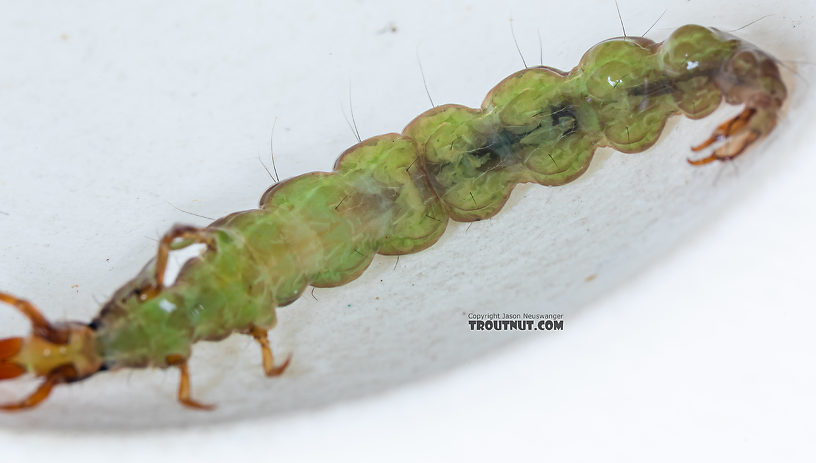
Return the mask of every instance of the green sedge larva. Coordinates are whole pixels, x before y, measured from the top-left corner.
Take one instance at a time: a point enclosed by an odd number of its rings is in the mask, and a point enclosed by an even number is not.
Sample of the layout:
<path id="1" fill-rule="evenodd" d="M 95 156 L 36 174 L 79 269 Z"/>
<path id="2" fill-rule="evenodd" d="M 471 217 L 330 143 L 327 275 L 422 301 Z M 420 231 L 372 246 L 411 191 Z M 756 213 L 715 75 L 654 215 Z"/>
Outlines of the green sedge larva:
<path id="1" fill-rule="evenodd" d="M 604 41 L 587 51 L 573 70 L 566 73 L 542 65 L 512 74 L 489 91 L 479 110 L 457 105 L 438 106 L 413 119 L 402 132 L 376 136 L 351 147 L 340 156 L 331 172 L 312 172 L 276 184 L 264 193 L 258 209 L 230 214 L 205 227 L 175 226 L 161 238 L 158 254 L 136 277 L 117 290 L 91 323 L 49 322 L 27 301 L 0 292 L 0 300 L 17 308 L 32 322 L 31 335 L 0 340 L 0 381 L 31 373 L 44 379 L 38 388 L 25 399 L 1 407 L 7 410 L 29 409 L 45 399 L 55 385 L 82 380 L 104 370 L 127 368 L 176 367 L 181 371 L 178 401 L 193 408 L 210 408 L 192 399 L 187 366 L 194 342 L 220 339 L 237 332 L 253 336 L 260 345 L 267 376 L 283 374 L 289 361 L 275 361 L 266 336 L 276 323 L 276 308 L 292 303 L 309 287 L 335 287 L 359 277 L 376 254 L 397 255 L 418 252 L 436 243 L 450 221 L 473 222 L 498 214 L 516 184 L 529 183 L 558 187 L 584 174 L 597 147 L 608 146 L 625 153 L 642 152 L 656 142 L 669 116 L 680 114 L 696 120 L 710 114 L 723 102 L 745 105 L 742 113 L 717 127 L 709 139 L 692 149 L 699 152 L 717 143 L 710 153 L 688 161 L 695 166 L 734 158 L 774 128 L 787 93 L 773 58 L 751 45 L 714 29 L 691 25 L 679 28 L 661 45 L 644 38 L 623 37 Z M 173 283 L 164 284 L 169 252 L 196 243 L 207 246 L 200 257 L 187 261 Z"/>

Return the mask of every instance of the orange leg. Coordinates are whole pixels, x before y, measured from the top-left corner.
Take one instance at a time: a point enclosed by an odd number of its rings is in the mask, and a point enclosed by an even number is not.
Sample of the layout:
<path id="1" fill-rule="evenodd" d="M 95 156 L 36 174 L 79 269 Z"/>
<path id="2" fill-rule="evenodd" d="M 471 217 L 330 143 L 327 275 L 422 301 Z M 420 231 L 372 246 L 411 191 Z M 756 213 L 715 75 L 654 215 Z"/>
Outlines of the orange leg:
<path id="1" fill-rule="evenodd" d="M 253 325 L 249 332 L 260 345 L 261 347 L 263 361 L 263 365 L 266 375 L 270 377 L 278 376 L 283 373 L 288 366 L 291 360 L 291 355 L 279 366 L 274 366 L 274 357 L 268 341 L 268 330 L 263 329 Z"/>
<path id="2" fill-rule="evenodd" d="M 191 240 L 196 243 L 201 243 L 206 244 L 209 250 L 214 250 L 214 241 L 211 235 L 203 229 L 187 226 L 175 226 L 163 236 L 160 242 L 156 260 L 156 264 L 155 283 L 149 285 L 143 288 L 139 291 L 139 295 L 142 300 L 147 300 L 156 296 L 164 287 L 164 278 L 166 271 L 169 254 L 174 241 L 180 238 Z"/>
<path id="3" fill-rule="evenodd" d="M 76 378 L 76 372 L 72 366 L 67 365 L 52 370 L 34 392 L 24 399 L 18 402 L 14 403 L 0 405 L 0 409 L 8 411 L 17 411 L 31 408 L 36 406 L 48 397 L 55 386 Z"/>
<path id="4" fill-rule="evenodd" d="M 700 151 L 710 146 L 716 142 L 726 140 L 733 140 L 733 143 L 727 143 L 713 151 L 709 156 L 700 159 L 694 160 L 689 159 L 688 162 L 692 165 L 698 166 L 710 163 L 716 160 L 727 160 L 732 159 L 738 156 L 752 143 L 759 138 L 760 134 L 756 131 L 751 129 L 747 130 L 749 122 L 756 112 L 755 108 L 746 107 L 740 114 L 722 124 L 717 127 L 709 138 L 702 143 L 691 148 L 694 152 Z"/>
<path id="5" fill-rule="evenodd" d="M 199 410 L 211 410 L 215 408 L 215 405 L 203 404 L 191 398 L 191 391 L 189 373 L 186 359 L 178 355 L 172 355 L 167 357 L 167 364 L 178 367 L 180 371 L 180 382 L 178 392 L 178 401 L 188 407 Z"/>

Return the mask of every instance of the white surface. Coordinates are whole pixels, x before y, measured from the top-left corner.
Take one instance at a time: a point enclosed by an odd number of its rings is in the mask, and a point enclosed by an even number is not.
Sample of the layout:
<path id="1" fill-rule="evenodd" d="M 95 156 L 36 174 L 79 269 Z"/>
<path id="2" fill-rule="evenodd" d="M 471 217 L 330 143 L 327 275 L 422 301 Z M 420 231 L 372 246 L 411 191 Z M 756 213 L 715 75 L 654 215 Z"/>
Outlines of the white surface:
<path id="1" fill-rule="evenodd" d="M 734 107 L 702 121 L 672 121 L 662 142 L 644 155 L 599 154 L 587 176 L 562 188 L 520 187 L 503 213 L 487 223 L 451 227 L 439 244 L 417 255 L 378 260 L 359 281 L 342 288 L 318 291 L 284 310 L 273 336 L 277 351 L 296 354 L 291 373 L 277 381 L 262 379 L 255 346 L 241 337 L 197 348 L 193 365 L 195 394 L 220 406 L 214 414 L 196 414 L 174 404 L 175 373 L 110 373 L 61 390 L 33 413 L 0 416 L 3 456 L 134 460 L 151 451 L 178 460 L 266 454 L 270 458 L 309 456 L 337 459 L 342 450 L 366 451 L 391 459 L 413 455 L 490 457 L 524 455 L 566 460 L 587 458 L 812 460 L 814 400 L 812 268 L 814 230 L 813 91 L 803 79 L 791 77 L 791 105 L 780 129 L 732 168 L 692 169 L 685 164 L 686 147 L 708 133 Z M 477 105 L 490 87 L 519 66 L 506 19 L 511 16 L 527 61 L 537 63 L 537 28 L 542 30 L 544 63 L 568 70 L 591 44 L 619 33 L 613 4 L 603 1 L 548 5 L 541 2 L 501 4 L 346 3 L 335 5 L 200 5 L 156 3 L 5 8 L 0 35 L 2 105 L 0 116 L 0 234 L 3 238 L 1 289 L 33 299 L 49 316 L 87 319 L 97 310 L 93 295 L 103 299 L 153 254 L 153 238 L 175 221 L 205 223 L 166 204 L 212 216 L 252 207 L 269 180 L 256 158 L 266 152 L 271 121 L 278 117 L 275 139 L 277 166 L 283 177 L 329 168 L 337 155 L 353 141 L 340 112 L 351 87 L 355 116 L 363 136 L 398 130 L 428 106 L 415 60 L 418 48 L 434 101 Z M 628 30 L 644 31 L 665 8 L 667 13 L 650 35 L 659 41 L 678 25 L 694 22 L 730 29 L 775 14 L 737 33 L 796 67 L 805 80 L 814 69 L 814 7 L 804 2 L 627 2 L 621 5 Z M 567 312 L 565 333 L 500 336 L 469 332 L 462 311 Z M 0 312 L 0 335 L 19 333 L 25 327 L 9 312 Z M 24 392 L 19 384 L 3 383 L 0 399 Z"/>

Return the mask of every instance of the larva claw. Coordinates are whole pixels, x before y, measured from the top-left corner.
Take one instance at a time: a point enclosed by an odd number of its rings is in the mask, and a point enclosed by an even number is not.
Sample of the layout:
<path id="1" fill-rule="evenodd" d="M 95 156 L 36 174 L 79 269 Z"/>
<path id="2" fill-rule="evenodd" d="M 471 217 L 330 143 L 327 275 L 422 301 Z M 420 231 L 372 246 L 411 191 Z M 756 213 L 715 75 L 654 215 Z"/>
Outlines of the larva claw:
<path id="1" fill-rule="evenodd" d="M 265 372 L 266 376 L 271 377 L 278 376 L 282 374 L 286 369 L 290 363 L 292 357 L 291 353 L 282 364 L 278 366 L 274 366 L 268 369 L 265 368 Z"/>
<path id="2" fill-rule="evenodd" d="M 0 405 L 0 409 L 7 411 L 18 411 L 34 407 L 47 398 L 50 394 L 53 388 L 57 383 L 55 379 L 49 377 L 32 393 L 26 398 L 14 403 Z"/>
<path id="3" fill-rule="evenodd" d="M 63 343 L 67 340 L 65 333 L 55 329 L 51 323 L 50 324 L 34 305 L 29 302 L 6 293 L 0 292 L 0 302 L 13 306 L 30 321 L 32 328 L 32 332 L 35 336 L 55 342 L 59 343 Z"/>
<path id="4" fill-rule="evenodd" d="M 687 162 L 691 165 L 696 166 L 700 166 L 708 164 L 716 160 L 717 160 L 717 156 L 713 153 L 712 154 L 706 157 L 694 160 L 690 158 L 687 158 Z"/>
<path id="5" fill-rule="evenodd" d="M 710 155 L 703 158 L 694 160 L 687 159 L 689 164 L 697 166 L 708 164 L 716 160 L 730 160 L 738 156 L 751 144 L 759 138 L 760 133 L 754 129 L 748 127 L 748 124 L 752 117 L 756 114 L 757 110 L 751 107 L 746 107 L 740 114 L 720 125 L 716 128 L 710 137 L 700 144 L 691 148 L 692 151 L 697 152 L 702 150 L 719 141 L 726 141 L 723 145 L 714 150 Z"/>
<path id="6" fill-rule="evenodd" d="M 183 398 L 179 397 L 179 402 L 186 407 L 191 408 L 196 410 L 209 411 L 215 409 L 215 405 L 209 404 L 204 404 L 196 401 L 190 398 Z"/>
<path id="7" fill-rule="evenodd" d="M 288 366 L 291 360 L 291 353 L 281 365 L 277 366 L 274 365 L 274 357 L 268 339 L 268 330 L 263 329 L 254 325 L 249 328 L 249 333 L 260 345 L 262 352 L 263 365 L 266 376 L 272 377 L 281 375 Z"/>

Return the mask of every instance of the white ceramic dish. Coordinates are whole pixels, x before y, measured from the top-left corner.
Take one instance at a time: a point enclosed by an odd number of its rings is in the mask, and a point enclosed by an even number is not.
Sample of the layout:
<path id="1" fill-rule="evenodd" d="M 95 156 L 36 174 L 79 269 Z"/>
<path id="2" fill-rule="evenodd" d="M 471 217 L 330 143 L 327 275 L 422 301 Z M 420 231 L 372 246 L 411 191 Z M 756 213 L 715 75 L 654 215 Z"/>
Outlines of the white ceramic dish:
<path id="1" fill-rule="evenodd" d="M 192 413 L 174 403 L 176 372 L 109 373 L 57 391 L 41 408 L 26 414 L 0 415 L 0 447 L 5 455 L 35 459 L 57 454 L 102 460 L 165 456 L 178 461 L 254 454 L 340 458 L 339 450 L 365 450 L 383 457 L 537 455 L 568 459 L 594 456 L 690 458 L 701 455 L 732 459 L 812 456 L 815 375 L 810 365 L 815 343 L 810 337 L 813 242 L 813 92 L 805 81 L 814 68 L 814 7 L 803 2 L 648 3 L 630 0 L 621 6 L 629 33 L 641 33 L 667 8 L 649 36 L 661 41 L 676 26 L 695 22 L 732 30 L 770 13 L 774 15 L 736 33 L 787 61 L 803 78 L 790 75 L 791 101 L 779 130 L 732 166 L 693 169 L 684 163 L 688 148 L 736 108 L 726 108 L 703 121 L 673 120 L 660 144 L 642 155 L 599 152 L 587 176 L 562 188 L 520 187 L 498 217 L 469 227 L 453 224 L 437 246 L 399 261 L 380 257 L 361 279 L 345 287 L 317 292 L 281 310 L 281 324 L 271 335 L 277 352 L 296 355 L 289 373 L 276 381 L 262 377 L 255 345 L 243 337 L 197 347 L 192 365 L 196 397 L 220 405 L 214 413 Z M 337 155 L 354 141 L 341 115 L 350 87 L 356 120 L 364 137 L 398 130 L 428 106 L 415 56 L 419 52 L 434 101 L 478 105 L 491 86 L 521 66 L 508 29 L 510 16 L 528 62 L 539 62 L 537 29 L 541 29 L 543 63 L 568 70 L 593 43 L 620 34 L 613 4 L 607 2 L 493 4 L 376 3 L 235 5 L 170 3 L 7 7 L 1 30 L 4 98 L 0 136 L 0 235 L 3 239 L 2 289 L 34 300 L 49 316 L 90 319 L 101 300 L 142 266 L 155 250 L 154 238 L 174 222 L 206 223 L 167 204 L 213 217 L 253 206 L 270 181 L 260 165 L 274 117 L 277 167 L 283 177 L 330 168 Z M 567 330 L 559 334 L 501 335 L 469 332 L 463 312 L 564 312 Z M 26 327 L 10 310 L 0 311 L 0 335 L 19 332 Z M 31 385 L 3 384 L 0 398 L 18 395 Z"/>

